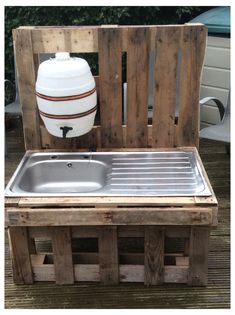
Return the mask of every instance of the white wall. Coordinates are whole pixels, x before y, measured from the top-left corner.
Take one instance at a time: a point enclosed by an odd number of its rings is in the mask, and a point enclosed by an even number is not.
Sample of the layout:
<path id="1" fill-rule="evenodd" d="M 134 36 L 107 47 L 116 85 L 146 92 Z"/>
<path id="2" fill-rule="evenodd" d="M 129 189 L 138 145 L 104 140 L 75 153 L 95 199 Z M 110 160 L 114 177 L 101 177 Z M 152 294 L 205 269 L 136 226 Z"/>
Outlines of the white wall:
<path id="1" fill-rule="evenodd" d="M 202 80 L 200 94 L 200 99 L 207 96 L 214 96 L 220 99 L 224 103 L 225 107 L 227 103 L 228 91 L 230 87 L 230 39 L 221 37 L 208 36 L 205 59 L 202 76 Z M 207 126 L 211 124 L 215 124 L 220 121 L 219 113 L 216 105 L 211 101 L 208 105 L 204 105 L 201 109 L 201 127 Z"/>

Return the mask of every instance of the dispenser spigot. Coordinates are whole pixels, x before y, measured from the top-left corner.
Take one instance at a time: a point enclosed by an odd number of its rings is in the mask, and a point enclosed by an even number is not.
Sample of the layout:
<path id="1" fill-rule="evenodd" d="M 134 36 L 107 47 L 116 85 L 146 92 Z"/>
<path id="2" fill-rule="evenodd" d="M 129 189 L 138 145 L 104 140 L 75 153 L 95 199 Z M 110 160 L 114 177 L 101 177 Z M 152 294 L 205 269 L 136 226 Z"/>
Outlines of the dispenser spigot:
<path id="1" fill-rule="evenodd" d="M 62 129 L 63 138 L 66 138 L 67 133 L 71 130 L 73 130 L 73 128 L 72 127 L 64 126 L 65 127 L 60 127 L 61 131 Z"/>

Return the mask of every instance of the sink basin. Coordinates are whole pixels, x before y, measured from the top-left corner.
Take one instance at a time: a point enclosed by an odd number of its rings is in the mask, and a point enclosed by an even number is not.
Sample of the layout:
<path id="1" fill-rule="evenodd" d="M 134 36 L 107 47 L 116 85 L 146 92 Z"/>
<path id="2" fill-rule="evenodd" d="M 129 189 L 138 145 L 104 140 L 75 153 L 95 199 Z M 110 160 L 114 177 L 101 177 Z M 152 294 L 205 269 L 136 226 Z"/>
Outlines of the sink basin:
<path id="1" fill-rule="evenodd" d="M 167 151 L 161 152 L 90 152 L 84 153 L 78 152 L 68 153 L 64 152 L 50 153 L 46 152 L 40 153 L 27 152 L 21 162 L 10 181 L 5 190 L 6 196 L 75 196 L 210 196 L 211 192 L 203 175 L 198 158 L 194 151 Z"/>
<path id="2" fill-rule="evenodd" d="M 21 190 L 23 191 L 39 193 L 74 193 L 96 191 L 105 185 L 107 174 L 107 167 L 105 164 L 98 161 L 88 161 L 84 160 L 68 162 L 62 159 L 63 160 L 51 161 L 46 161 L 38 162 L 26 169 L 21 178 L 18 185 Z"/>

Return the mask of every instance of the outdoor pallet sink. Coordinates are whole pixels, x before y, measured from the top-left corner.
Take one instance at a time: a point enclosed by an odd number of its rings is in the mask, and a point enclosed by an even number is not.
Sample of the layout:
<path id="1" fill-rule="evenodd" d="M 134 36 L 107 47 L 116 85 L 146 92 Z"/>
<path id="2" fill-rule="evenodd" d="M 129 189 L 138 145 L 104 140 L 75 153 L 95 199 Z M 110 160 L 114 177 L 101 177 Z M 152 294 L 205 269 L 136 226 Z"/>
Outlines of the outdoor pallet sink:
<path id="1" fill-rule="evenodd" d="M 198 158 L 194 151 L 179 151 L 135 152 L 81 152 L 67 153 L 63 152 L 49 153 L 37 153 L 27 152 L 18 167 L 6 188 L 5 195 L 15 197 L 26 196 L 209 196 L 211 193 L 203 174 Z"/>

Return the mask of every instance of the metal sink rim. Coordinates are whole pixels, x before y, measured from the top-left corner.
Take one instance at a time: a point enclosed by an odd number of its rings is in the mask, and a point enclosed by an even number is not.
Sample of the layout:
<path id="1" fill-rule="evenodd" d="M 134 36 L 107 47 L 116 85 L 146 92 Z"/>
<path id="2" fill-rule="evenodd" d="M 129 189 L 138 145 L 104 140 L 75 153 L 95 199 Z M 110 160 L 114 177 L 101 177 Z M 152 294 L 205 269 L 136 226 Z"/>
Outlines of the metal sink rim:
<path id="1" fill-rule="evenodd" d="M 144 196 L 148 197 L 167 196 L 211 196 L 212 193 L 206 179 L 203 174 L 198 158 L 194 151 L 174 150 L 167 151 L 112 151 L 104 152 L 106 151 L 94 152 L 54 152 L 32 152 L 30 151 L 26 152 L 6 187 L 5 192 L 5 196 L 10 197 L 71 197 L 94 196 L 124 196 L 122 197 L 129 196 Z M 180 153 L 191 155 L 195 160 L 195 164 L 203 183 L 203 190 L 198 192 L 192 193 L 193 192 L 188 193 L 186 192 L 182 194 L 178 192 L 166 193 L 162 192 L 157 194 L 152 191 L 148 191 L 144 190 L 140 193 L 136 192 L 134 194 L 130 193 L 120 193 L 118 192 L 108 193 L 99 189 L 98 191 L 95 190 L 91 192 L 75 193 L 62 193 L 64 192 L 56 193 L 50 193 L 18 192 L 13 192 L 12 187 L 17 177 L 22 169 L 29 159 L 35 156 L 47 158 L 53 156 L 65 157 L 69 155 L 71 161 L 75 158 L 81 157 L 89 159 L 91 155 L 94 160 L 96 156 L 107 155 L 116 155 L 121 156 L 125 155 L 158 154 L 158 155 L 165 154 L 178 154 Z"/>

